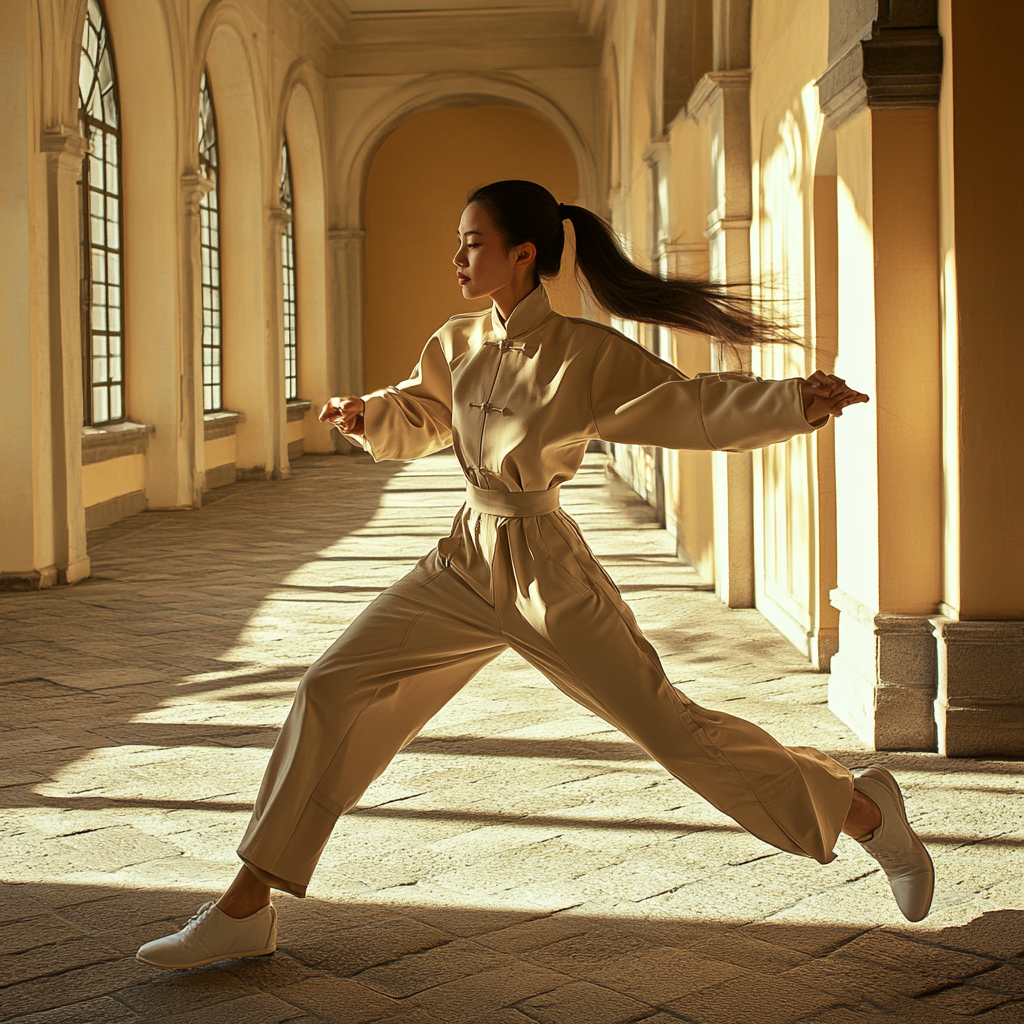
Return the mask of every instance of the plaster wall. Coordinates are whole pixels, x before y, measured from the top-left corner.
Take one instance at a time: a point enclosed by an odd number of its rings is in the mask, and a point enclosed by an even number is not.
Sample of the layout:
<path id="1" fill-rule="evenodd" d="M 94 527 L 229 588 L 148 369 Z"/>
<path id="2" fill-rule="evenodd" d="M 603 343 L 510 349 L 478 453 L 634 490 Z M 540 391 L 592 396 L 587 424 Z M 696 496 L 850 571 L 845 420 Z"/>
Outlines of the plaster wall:
<path id="1" fill-rule="evenodd" d="M 226 465 L 237 464 L 237 441 L 235 435 L 228 435 L 223 437 L 213 438 L 204 442 L 204 464 L 207 471 Z"/>
<path id="2" fill-rule="evenodd" d="M 146 457 L 141 454 L 134 454 L 83 466 L 82 477 L 83 502 L 86 508 L 102 503 L 129 493 L 144 491 L 146 486 Z"/>

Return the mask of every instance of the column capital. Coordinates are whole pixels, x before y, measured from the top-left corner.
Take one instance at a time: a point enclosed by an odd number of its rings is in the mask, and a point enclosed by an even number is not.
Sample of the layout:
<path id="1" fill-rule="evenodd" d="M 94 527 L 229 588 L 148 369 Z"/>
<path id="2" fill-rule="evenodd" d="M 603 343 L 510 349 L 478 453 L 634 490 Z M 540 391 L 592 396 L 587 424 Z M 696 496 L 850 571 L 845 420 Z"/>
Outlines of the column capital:
<path id="1" fill-rule="evenodd" d="M 62 169 L 77 173 L 86 154 L 91 151 L 90 142 L 76 129 L 62 124 L 58 124 L 44 129 L 40 138 L 40 148 L 42 152 L 54 155 Z"/>
<path id="2" fill-rule="evenodd" d="M 276 205 L 268 208 L 268 218 L 273 230 L 278 233 L 283 233 L 287 226 L 293 222 L 293 214 L 282 206 Z"/>
<path id="3" fill-rule="evenodd" d="M 817 82 L 820 105 L 830 129 L 839 129 L 863 109 L 938 107 L 943 61 L 943 41 L 938 31 L 937 0 L 924 0 L 918 3 L 899 8 L 895 15 L 879 16 L 862 25 L 855 18 L 846 33 L 837 33 L 830 41 L 829 67 Z M 831 0 L 831 9 L 848 4 L 848 0 Z"/>
<path id="4" fill-rule="evenodd" d="M 201 172 L 186 172 L 181 177 L 182 194 L 186 214 L 198 217 L 201 200 L 215 188 L 215 184 Z"/>

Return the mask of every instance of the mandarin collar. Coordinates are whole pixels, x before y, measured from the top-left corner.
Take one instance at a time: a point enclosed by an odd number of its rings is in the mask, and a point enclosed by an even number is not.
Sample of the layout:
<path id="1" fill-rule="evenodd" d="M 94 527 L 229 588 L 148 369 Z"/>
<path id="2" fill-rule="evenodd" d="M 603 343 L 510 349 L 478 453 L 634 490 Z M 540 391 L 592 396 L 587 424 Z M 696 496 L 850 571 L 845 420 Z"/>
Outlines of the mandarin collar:
<path id="1" fill-rule="evenodd" d="M 499 341 L 514 340 L 527 334 L 539 326 L 551 313 L 551 308 L 545 291 L 542 285 L 538 285 L 534 290 L 521 300 L 513 310 L 507 321 L 503 325 L 497 305 L 492 306 L 491 325 L 492 332 Z M 535 348 L 536 344 L 523 347 Z"/>

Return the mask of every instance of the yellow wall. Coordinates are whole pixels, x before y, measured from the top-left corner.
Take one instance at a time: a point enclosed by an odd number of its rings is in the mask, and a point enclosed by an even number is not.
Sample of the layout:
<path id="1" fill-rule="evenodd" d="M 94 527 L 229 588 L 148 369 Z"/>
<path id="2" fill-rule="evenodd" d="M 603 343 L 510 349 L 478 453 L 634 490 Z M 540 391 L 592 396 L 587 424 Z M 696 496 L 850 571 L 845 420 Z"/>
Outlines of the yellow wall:
<path id="1" fill-rule="evenodd" d="M 233 434 L 204 441 L 204 466 L 207 471 L 214 469 L 220 466 L 236 463 L 237 459 L 237 437 Z"/>
<path id="2" fill-rule="evenodd" d="M 452 315 L 461 311 L 486 308 L 486 300 L 464 301 L 457 286 L 453 262 L 458 224 L 467 194 L 476 186 L 504 178 L 525 178 L 544 184 L 560 202 L 574 202 L 578 191 L 577 167 L 568 146 L 552 124 L 524 109 L 500 106 L 452 107 L 420 114 L 401 124 L 382 144 L 373 161 L 366 190 L 366 385 L 368 391 L 404 379 L 414 366 L 428 337 Z M 558 311 L 579 316 L 579 293 L 564 272 L 550 293 Z"/>
<path id="3" fill-rule="evenodd" d="M 83 505 L 88 508 L 119 496 L 144 490 L 146 483 L 146 456 L 140 453 L 120 457 L 83 466 L 82 477 Z"/>
<path id="4" fill-rule="evenodd" d="M 1024 117 L 1024 92 L 1021 88 L 1019 45 L 1024 28 L 1024 7 L 1014 0 L 994 4 L 988 16 L 979 19 L 969 6 L 945 0 L 940 6 L 946 65 L 940 109 L 941 169 L 941 260 L 945 306 L 944 513 L 945 546 L 943 599 L 947 612 L 962 620 L 1010 620 L 1024 617 L 1024 406 L 1021 396 L 1024 362 L 1019 309 L 1024 269 L 1020 232 L 1024 219 L 1024 138 L 1019 127 Z"/>

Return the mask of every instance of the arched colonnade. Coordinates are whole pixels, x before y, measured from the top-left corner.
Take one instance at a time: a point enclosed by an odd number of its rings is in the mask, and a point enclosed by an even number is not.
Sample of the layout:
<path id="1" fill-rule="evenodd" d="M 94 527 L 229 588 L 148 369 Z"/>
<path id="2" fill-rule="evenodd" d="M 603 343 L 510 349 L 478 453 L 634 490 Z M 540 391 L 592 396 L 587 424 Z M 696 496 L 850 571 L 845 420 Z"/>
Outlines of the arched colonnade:
<path id="1" fill-rule="evenodd" d="M 123 421 L 83 426 L 78 180 L 87 145 L 78 128 L 78 64 L 87 0 L 12 0 L 4 6 L 6 67 L 22 99 L 0 117 L 22 127 L 19 152 L 6 156 L 7 188 L 21 180 L 33 225 L 49 224 L 47 231 L 20 232 L 31 283 L 15 272 L 4 281 L 21 316 L 8 325 L 3 349 L 16 365 L 6 417 L 25 441 L 10 477 L 21 481 L 2 511 L 13 527 L 0 567 L 6 586 L 45 586 L 82 579 L 89 571 L 87 531 L 145 508 L 198 508 L 205 490 L 229 481 L 288 475 L 290 455 L 347 446 L 314 420 L 329 395 L 363 390 L 364 194 L 373 155 L 391 130 L 417 113 L 445 106 L 495 103 L 529 108 L 555 125 L 578 160 L 581 200 L 597 204 L 600 191 L 591 137 L 544 91 L 512 75 L 432 74 L 385 81 L 354 119 L 349 116 L 359 105 L 329 100 L 331 86 L 275 11 L 233 0 L 215 0 L 203 9 L 173 0 L 99 0 L 113 51 L 120 100 L 126 415 Z M 223 409 L 203 409 L 203 269 L 200 256 L 200 204 L 211 187 L 200 172 L 196 138 L 200 85 L 205 71 L 217 123 Z M 285 402 L 283 385 L 281 237 L 290 218 L 295 243 L 299 402 Z M 289 214 L 278 196 L 282 143 L 287 139 L 294 205 Z M 20 282 L 26 295 L 49 297 L 44 303 L 14 300 Z M 23 490 L 32 496 L 28 503 L 13 500 Z"/>

